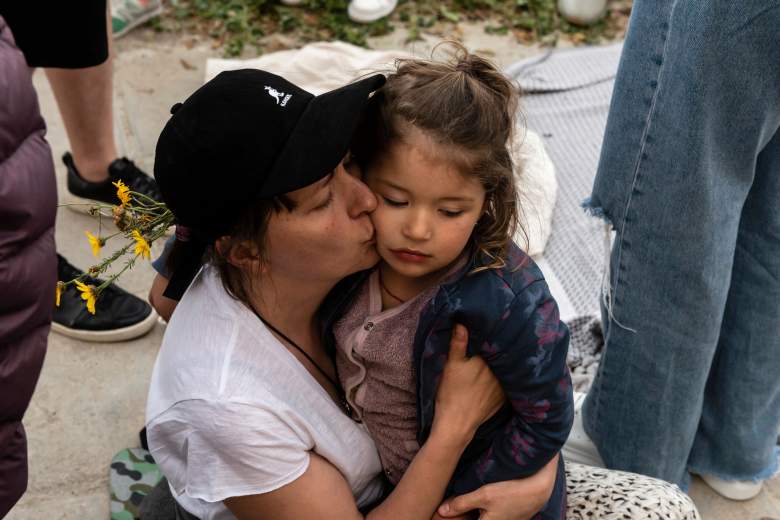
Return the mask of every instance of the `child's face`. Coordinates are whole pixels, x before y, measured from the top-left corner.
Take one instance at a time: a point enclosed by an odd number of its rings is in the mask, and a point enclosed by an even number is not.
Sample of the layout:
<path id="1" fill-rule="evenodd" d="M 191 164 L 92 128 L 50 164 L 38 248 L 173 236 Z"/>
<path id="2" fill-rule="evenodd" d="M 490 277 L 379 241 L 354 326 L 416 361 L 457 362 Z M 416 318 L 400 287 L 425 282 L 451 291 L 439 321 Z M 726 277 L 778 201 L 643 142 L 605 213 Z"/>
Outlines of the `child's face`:
<path id="1" fill-rule="evenodd" d="M 366 174 L 366 182 L 378 197 L 378 206 L 371 215 L 376 231 L 378 252 L 392 270 L 403 276 L 414 278 L 438 275 L 456 260 L 465 247 L 482 212 L 485 199 L 485 191 L 477 177 L 462 175 L 447 158 L 446 149 L 428 139 L 421 131 L 415 129 L 402 141 L 394 142 Z"/>

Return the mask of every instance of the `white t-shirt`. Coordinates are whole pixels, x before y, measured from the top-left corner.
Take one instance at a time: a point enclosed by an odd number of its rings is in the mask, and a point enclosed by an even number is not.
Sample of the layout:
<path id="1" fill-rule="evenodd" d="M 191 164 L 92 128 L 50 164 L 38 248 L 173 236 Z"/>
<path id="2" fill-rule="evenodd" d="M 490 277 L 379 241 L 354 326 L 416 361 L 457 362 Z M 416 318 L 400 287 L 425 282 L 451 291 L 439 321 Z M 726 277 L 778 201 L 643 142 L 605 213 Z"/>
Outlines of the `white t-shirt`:
<path id="1" fill-rule="evenodd" d="M 168 327 L 153 371 L 146 412 L 147 433 L 151 453 L 168 479 L 175 498 L 185 509 L 203 520 L 234 519 L 222 502 L 225 498 L 270 492 L 297 479 L 308 467 L 310 451 L 315 451 L 333 464 L 347 480 L 359 506 L 371 503 L 381 495 L 381 464 L 374 444 L 364 427 L 350 419 L 292 354 L 268 330 L 250 310 L 227 294 L 214 269 L 206 267 L 202 270 L 181 300 Z"/>

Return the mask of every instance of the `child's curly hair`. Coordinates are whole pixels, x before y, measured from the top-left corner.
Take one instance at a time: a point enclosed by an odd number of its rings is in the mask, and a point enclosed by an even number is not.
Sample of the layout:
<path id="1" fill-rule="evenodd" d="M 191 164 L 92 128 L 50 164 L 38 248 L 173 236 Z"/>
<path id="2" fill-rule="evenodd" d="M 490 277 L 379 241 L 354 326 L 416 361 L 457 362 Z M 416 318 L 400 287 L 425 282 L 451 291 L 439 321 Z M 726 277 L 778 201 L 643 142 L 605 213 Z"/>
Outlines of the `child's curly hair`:
<path id="1" fill-rule="evenodd" d="M 487 264 L 480 269 L 504 267 L 510 239 L 519 227 L 519 209 L 509 146 L 515 124 L 519 97 L 519 91 L 504 74 L 488 60 L 470 53 L 458 42 L 445 42 L 434 49 L 431 60 L 413 59 L 398 59 L 394 70 L 388 74 L 387 82 L 372 98 L 353 142 L 353 153 L 363 169 L 369 168 L 392 141 L 405 139 L 410 124 L 421 130 L 439 145 L 445 147 L 448 160 L 453 162 L 463 174 L 477 176 L 486 192 L 485 210 L 472 233 L 469 244 L 473 255 L 483 254 Z M 449 47 L 450 55 L 446 60 L 433 59 L 441 46 Z"/>

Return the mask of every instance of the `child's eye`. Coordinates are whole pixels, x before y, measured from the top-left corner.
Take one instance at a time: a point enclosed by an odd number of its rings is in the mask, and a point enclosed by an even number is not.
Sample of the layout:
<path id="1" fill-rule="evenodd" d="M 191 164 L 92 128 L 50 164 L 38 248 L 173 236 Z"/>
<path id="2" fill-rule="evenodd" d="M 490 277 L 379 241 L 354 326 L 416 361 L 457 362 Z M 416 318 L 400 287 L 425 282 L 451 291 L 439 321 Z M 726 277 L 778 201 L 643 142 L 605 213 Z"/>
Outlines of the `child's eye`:
<path id="1" fill-rule="evenodd" d="M 386 204 L 387 204 L 392 207 L 402 207 L 406 205 L 406 202 L 397 201 L 389 198 L 385 196 L 382 196 L 382 198 Z"/>
<path id="2" fill-rule="evenodd" d="M 439 211 L 446 217 L 450 218 L 454 218 L 459 216 L 463 214 L 463 210 L 447 210 L 443 209 Z"/>

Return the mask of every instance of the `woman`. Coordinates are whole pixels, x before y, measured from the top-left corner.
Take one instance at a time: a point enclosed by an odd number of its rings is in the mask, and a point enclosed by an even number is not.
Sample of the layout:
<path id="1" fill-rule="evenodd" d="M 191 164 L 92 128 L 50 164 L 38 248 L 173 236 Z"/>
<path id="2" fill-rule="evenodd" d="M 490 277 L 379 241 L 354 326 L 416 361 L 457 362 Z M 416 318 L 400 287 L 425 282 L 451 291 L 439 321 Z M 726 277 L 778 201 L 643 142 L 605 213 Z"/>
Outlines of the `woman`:
<path id="1" fill-rule="evenodd" d="M 366 99 L 384 80 L 378 75 L 315 98 L 280 77 L 260 71 L 224 72 L 176 107 L 158 142 L 154 172 L 167 204 L 188 232 L 171 255 L 174 273 L 166 293 L 176 299 L 187 289 L 170 324 L 153 375 L 147 409 L 149 449 L 167 477 L 179 505 L 196 518 L 358 518 L 386 494 L 377 453 L 365 429 L 346 415 L 332 360 L 321 341 L 320 306 L 340 279 L 377 263 L 369 214 L 376 201 L 366 186 L 350 173 L 352 166 L 344 157 Z M 465 330 L 455 336 L 436 400 L 436 415 L 430 437 L 395 490 L 366 516 L 431 519 L 438 507 L 457 460 L 479 424 L 498 409 L 504 397 L 482 360 L 465 358 Z M 528 518 L 545 503 L 554 481 L 556 459 L 520 492 L 510 485 L 492 489 L 491 498 L 496 505 L 513 511 L 514 518 Z M 199 272 L 204 251 L 211 261 Z"/>

